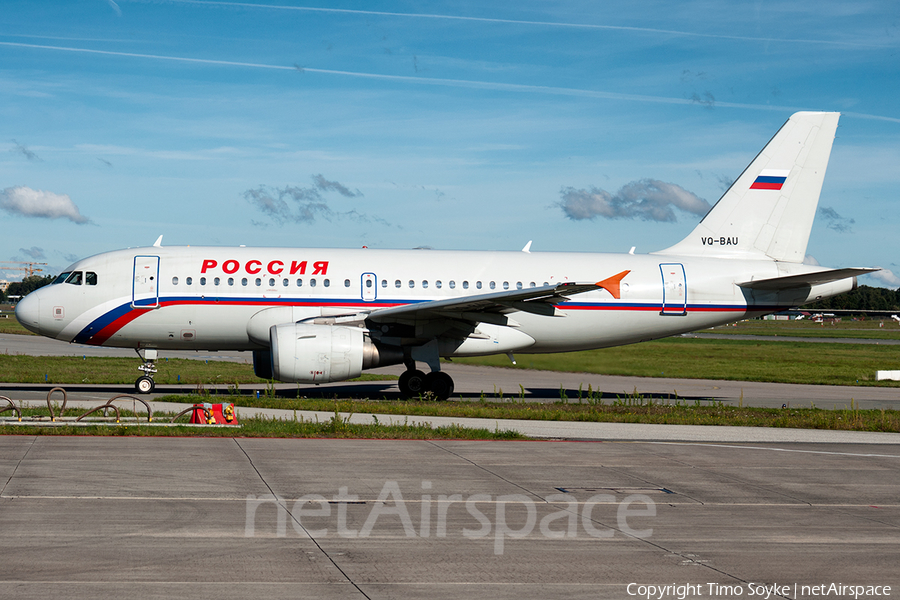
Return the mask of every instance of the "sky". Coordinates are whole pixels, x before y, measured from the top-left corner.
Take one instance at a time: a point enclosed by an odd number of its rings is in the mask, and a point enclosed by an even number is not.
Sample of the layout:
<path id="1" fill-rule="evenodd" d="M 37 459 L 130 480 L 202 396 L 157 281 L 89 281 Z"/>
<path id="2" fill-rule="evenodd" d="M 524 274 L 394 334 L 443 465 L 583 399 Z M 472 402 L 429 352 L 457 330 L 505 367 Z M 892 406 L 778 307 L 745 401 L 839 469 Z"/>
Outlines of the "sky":
<path id="1" fill-rule="evenodd" d="M 876 1 L 530 1 L 350 2 L 150 0 L 2 0 L 0 24 L 0 261 L 41 262 L 49 275 L 80 258 L 119 248 L 150 245 L 163 234 L 163 245 L 219 245 L 520 250 L 532 239 L 532 251 L 652 252 L 684 238 L 785 121 L 797 110 L 841 111 L 841 119 L 808 250 L 810 258 L 828 267 L 878 266 L 886 270 L 860 279 L 866 285 L 900 288 L 900 23 L 900 2 Z M 19 280 L 23 273 L 0 263 L 0 278 Z"/>

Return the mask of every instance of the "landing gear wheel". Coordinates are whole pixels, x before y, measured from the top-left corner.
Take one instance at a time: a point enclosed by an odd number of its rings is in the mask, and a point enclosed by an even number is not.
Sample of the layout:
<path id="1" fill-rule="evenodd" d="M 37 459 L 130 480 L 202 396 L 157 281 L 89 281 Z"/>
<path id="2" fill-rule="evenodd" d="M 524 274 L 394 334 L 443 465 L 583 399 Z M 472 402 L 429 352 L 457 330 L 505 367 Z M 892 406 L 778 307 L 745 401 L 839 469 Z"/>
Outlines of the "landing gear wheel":
<path id="1" fill-rule="evenodd" d="M 448 399 L 452 394 L 454 390 L 454 384 L 452 378 L 444 372 L 435 371 L 427 374 L 424 381 L 427 392 L 436 400 L 443 401 Z"/>
<path id="2" fill-rule="evenodd" d="M 401 394 L 405 398 L 416 397 L 426 392 L 425 383 L 426 376 L 424 372 L 417 370 L 406 370 L 399 378 L 398 384 Z"/>
<path id="3" fill-rule="evenodd" d="M 152 393 L 155 388 L 155 383 L 153 379 L 147 376 L 142 376 L 136 380 L 135 384 L 135 388 L 136 392 L 144 394 Z"/>

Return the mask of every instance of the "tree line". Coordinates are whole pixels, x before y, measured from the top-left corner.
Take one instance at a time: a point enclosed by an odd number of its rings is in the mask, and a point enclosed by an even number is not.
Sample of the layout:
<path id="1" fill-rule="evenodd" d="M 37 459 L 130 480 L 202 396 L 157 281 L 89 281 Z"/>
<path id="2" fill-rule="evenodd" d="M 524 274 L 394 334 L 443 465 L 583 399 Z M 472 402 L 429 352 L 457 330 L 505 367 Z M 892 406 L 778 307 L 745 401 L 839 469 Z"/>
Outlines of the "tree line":
<path id="1" fill-rule="evenodd" d="M 5 293 L 0 290 L 0 302 L 6 302 L 9 297 L 16 296 L 23 297 L 29 293 L 52 282 L 56 276 L 52 275 L 44 276 L 32 275 L 26 277 L 21 281 L 11 283 Z"/>
<path id="2" fill-rule="evenodd" d="M 862 285 L 855 290 L 827 299 L 803 306 L 811 310 L 845 310 L 900 311 L 900 288 L 893 290 Z"/>

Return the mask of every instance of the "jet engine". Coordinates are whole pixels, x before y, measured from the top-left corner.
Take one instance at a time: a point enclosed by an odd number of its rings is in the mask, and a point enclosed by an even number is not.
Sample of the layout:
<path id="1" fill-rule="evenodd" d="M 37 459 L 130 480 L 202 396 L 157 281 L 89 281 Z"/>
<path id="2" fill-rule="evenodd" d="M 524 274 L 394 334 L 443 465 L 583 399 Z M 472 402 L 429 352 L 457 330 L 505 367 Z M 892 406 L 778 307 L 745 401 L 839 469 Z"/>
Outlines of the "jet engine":
<path id="1" fill-rule="evenodd" d="M 270 347 L 274 379 L 284 382 L 322 383 L 351 379 L 359 376 L 362 370 L 402 362 L 402 353 L 399 348 L 386 348 L 373 342 L 363 329 L 357 327 L 298 323 L 278 324 L 270 328 Z"/>

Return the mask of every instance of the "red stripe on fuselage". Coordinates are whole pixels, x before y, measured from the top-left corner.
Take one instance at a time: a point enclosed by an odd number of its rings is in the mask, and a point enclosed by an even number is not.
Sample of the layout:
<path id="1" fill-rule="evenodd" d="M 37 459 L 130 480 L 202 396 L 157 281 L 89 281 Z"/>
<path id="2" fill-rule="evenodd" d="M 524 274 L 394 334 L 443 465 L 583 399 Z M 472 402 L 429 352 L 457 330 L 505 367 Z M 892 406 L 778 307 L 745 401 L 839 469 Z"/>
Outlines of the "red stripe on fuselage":
<path id="1" fill-rule="evenodd" d="M 297 302 L 273 303 L 267 300 L 199 300 L 179 299 L 160 302 L 160 308 L 164 307 L 192 305 L 197 306 L 251 306 L 272 307 L 341 307 L 351 309 L 373 307 L 371 303 L 331 302 L 301 301 Z M 83 343 L 90 345 L 102 345 L 122 328 L 139 317 L 159 309 L 147 309 L 133 308 L 108 324 Z M 593 305 L 562 305 L 557 308 L 566 311 L 618 311 L 659 312 L 663 308 L 659 305 Z M 728 312 L 745 313 L 753 307 L 687 306 L 687 312 Z M 404 306 L 408 303 L 398 302 L 396 303 L 378 303 L 378 307 Z M 759 308 L 758 311 L 767 309 Z"/>

